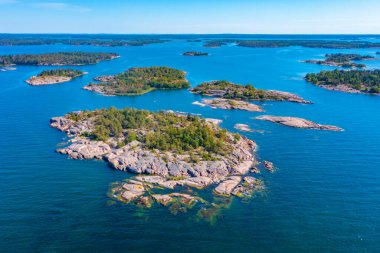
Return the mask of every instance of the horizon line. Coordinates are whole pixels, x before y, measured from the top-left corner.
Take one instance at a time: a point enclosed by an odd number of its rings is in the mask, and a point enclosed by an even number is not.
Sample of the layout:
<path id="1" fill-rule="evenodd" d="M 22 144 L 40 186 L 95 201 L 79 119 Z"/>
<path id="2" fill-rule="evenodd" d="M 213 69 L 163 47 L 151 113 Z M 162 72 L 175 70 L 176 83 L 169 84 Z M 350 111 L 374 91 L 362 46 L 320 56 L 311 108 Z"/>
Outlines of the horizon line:
<path id="1" fill-rule="evenodd" d="M 0 31 L 0 35 L 25 35 L 23 34 L 32 35 L 256 35 L 254 36 L 261 35 L 361 35 L 376 36 L 380 36 L 380 33 L 376 34 L 366 33 L 84 33 L 86 32 L 80 33 L 74 33 L 66 32 L 52 33 L 48 32 L 44 33 L 25 33 L 21 32 L 21 33 L 17 32 L 13 33 L 1 33 Z"/>

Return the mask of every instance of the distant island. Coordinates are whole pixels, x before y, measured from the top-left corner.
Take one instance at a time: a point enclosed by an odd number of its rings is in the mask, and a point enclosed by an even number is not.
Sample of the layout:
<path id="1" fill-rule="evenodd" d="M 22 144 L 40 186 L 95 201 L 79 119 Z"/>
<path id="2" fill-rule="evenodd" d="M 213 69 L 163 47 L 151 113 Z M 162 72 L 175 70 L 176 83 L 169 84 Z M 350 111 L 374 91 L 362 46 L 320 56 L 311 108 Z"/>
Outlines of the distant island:
<path id="1" fill-rule="evenodd" d="M 300 97 L 294 94 L 286 92 L 270 90 L 265 90 L 257 89 L 253 86 L 249 84 L 245 85 L 235 84 L 228 81 L 221 80 L 223 81 L 218 81 L 204 82 L 190 90 L 193 93 L 207 96 L 211 96 L 225 99 L 242 100 L 254 100 L 263 101 L 267 100 L 278 101 L 285 101 L 301 103 L 312 103 L 309 101 L 307 101 Z"/>
<path id="2" fill-rule="evenodd" d="M 47 70 L 43 71 L 39 74 L 36 76 L 34 76 L 27 80 L 25 81 L 29 84 L 35 86 L 54 84 L 60 83 L 67 82 L 77 77 L 81 76 L 85 74 L 86 73 L 80 70 L 70 69 L 55 69 L 53 70 Z"/>
<path id="3" fill-rule="evenodd" d="M 227 42 L 223 41 L 208 41 L 204 43 L 204 47 L 215 48 L 221 47 L 222 46 L 227 45 Z"/>
<path id="4" fill-rule="evenodd" d="M 139 95 L 158 89 L 179 89 L 188 88 L 190 85 L 185 76 L 185 72 L 177 69 L 166 67 L 147 67 L 137 68 L 131 68 L 124 72 L 116 75 L 108 76 L 101 76 L 94 79 L 100 83 L 91 83 L 83 88 L 84 89 L 97 92 L 106 95 Z"/>
<path id="5" fill-rule="evenodd" d="M 365 48 L 380 48 L 380 43 L 376 43 L 363 41 L 345 41 L 313 40 L 239 40 L 226 39 L 222 40 L 213 40 L 205 42 L 204 47 L 219 47 L 225 45 L 229 43 L 236 43 L 237 46 L 259 48 L 268 48 L 287 47 L 296 46 L 314 48 L 319 48 L 342 49 Z"/>
<path id="6" fill-rule="evenodd" d="M 325 56 L 326 60 L 306 60 L 303 62 L 309 63 L 313 63 L 321 65 L 340 67 L 349 68 L 364 68 L 367 66 L 364 64 L 358 64 L 351 61 L 370 60 L 374 59 L 374 57 L 369 55 L 361 56 L 363 55 L 355 54 L 348 54 L 338 53 L 336 54 L 326 54 Z"/>
<path id="7" fill-rule="evenodd" d="M 104 53 L 82 52 L 59 52 L 57 53 L 35 54 L 4 55 L 0 55 L 0 66 L 23 65 L 49 66 L 57 66 L 72 65 L 70 66 L 79 65 L 84 65 L 95 64 L 101 61 L 110 60 L 114 59 L 120 56 L 114 53 Z"/>
<path id="8" fill-rule="evenodd" d="M 202 40 L 200 39 L 188 39 L 187 42 L 195 43 L 196 42 L 202 42 Z"/>
<path id="9" fill-rule="evenodd" d="M 342 131 L 344 130 L 340 128 L 335 126 L 329 125 L 323 125 L 304 119 L 296 117 L 290 117 L 276 116 L 265 115 L 261 116 L 255 118 L 258 120 L 263 120 L 276 123 L 287 126 L 297 128 L 312 129 L 319 130 L 338 131 Z"/>
<path id="10" fill-rule="evenodd" d="M 162 43 L 166 42 L 165 40 L 157 39 L 133 39 L 129 40 L 121 39 L 88 39 L 82 38 L 60 39 L 33 38 L 2 38 L 0 41 L 0 46 L 10 46 L 33 45 L 46 45 L 61 44 L 79 46 L 85 45 L 98 46 L 108 47 L 125 46 L 143 46 L 151 44 Z"/>
<path id="11" fill-rule="evenodd" d="M 204 52 L 200 52 L 191 51 L 183 53 L 184 56 L 208 56 L 208 53 Z"/>
<path id="12" fill-rule="evenodd" d="M 321 87 L 331 90 L 341 91 L 351 93 L 380 94 L 380 70 L 351 70 L 347 71 L 339 70 L 332 71 L 322 71 L 316 74 L 308 74 L 305 76 L 305 80 L 314 84 Z"/>
<path id="13" fill-rule="evenodd" d="M 231 133 L 221 128 L 210 121 L 195 116 L 178 114 L 164 111 L 155 113 L 147 111 L 128 108 L 119 110 L 114 108 L 91 111 L 83 111 L 70 113 L 62 117 L 51 118 L 51 126 L 65 132 L 72 137 L 70 146 L 56 150 L 74 159 L 104 159 L 112 168 L 137 174 L 145 174 L 130 178 L 125 182 L 111 186 L 110 196 L 120 201 L 151 207 L 152 201 L 167 206 L 171 206 L 179 201 L 186 208 L 190 208 L 197 203 L 204 205 L 201 209 L 217 207 L 215 203 L 210 203 L 195 195 L 194 191 L 180 192 L 183 186 L 202 189 L 213 184 L 218 184 L 212 192 L 217 195 L 226 196 L 251 197 L 254 191 L 262 189 L 262 181 L 251 176 L 247 175 L 257 162 L 254 156 L 256 143 L 238 134 Z M 171 192 L 161 193 L 163 187 Z"/>

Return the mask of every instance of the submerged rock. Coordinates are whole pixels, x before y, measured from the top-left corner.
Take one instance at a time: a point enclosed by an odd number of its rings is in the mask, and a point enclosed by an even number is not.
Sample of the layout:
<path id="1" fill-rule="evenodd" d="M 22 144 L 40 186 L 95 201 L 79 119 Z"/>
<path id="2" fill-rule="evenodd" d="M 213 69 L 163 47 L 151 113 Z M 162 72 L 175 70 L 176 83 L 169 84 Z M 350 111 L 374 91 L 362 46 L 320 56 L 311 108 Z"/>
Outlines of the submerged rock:
<path id="1" fill-rule="evenodd" d="M 243 183 L 234 188 L 234 189 L 231 193 L 232 195 L 243 198 L 244 197 L 251 197 L 254 191 L 257 190 L 261 190 L 263 186 L 262 181 L 250 176 L 246 176 L 243 180 Z"/>
<path id="2" fill-rule="evenodd" d="M 124 183 L 122 186 L 123 192 L 121 195 L 122 198 L 128 203 L 143 195 L 145 193 L 145 189 L 144 186 L 140 184 L 135 184 L 130 182 L 128 183 Z"/>
<path id="3" fill-rule="evenodd" d="M 169 204 L 173 199 L 169 194 L 165 194 L 163 195 L 159 194 L 156 194 L 152 195 L 153 198 L 156 202 L 165 206 L 169 205 Z"/>
<path id="4" fill-rule="evenodd" d="M 264 165 L 265 168 L 270 172 L 274 172 L 274 164 L 271 162 L 267 161 L 263 161 Z"/>

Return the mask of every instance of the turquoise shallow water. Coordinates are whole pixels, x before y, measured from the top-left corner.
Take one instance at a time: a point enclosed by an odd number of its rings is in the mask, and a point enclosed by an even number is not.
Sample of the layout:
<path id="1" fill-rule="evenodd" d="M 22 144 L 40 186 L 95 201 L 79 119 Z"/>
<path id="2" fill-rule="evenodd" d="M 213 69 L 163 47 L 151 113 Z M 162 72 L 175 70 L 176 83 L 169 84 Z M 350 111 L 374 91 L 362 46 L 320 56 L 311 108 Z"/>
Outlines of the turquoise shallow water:
<path id="1" fill-rule="evenodd" d="M 212 49 L 202 48 L 200 43 L 190 43 L 178 40 L 173 42 L 142 47 L 122 47 L 108 48 L 84 46 L 76 47 L 63 45 L 0 47 L 0 54 L 53 52 L 58 51 L 110 51 L 122 54 L 120 59 L 79 68 L 90 73 L 69 83 L 40 87 L 30 87 L 23 80 L 47 67 L 18 67 L 17 71 L 0 72 L 0 252 L 235 252 L 378 252 L 380 247 L 380 97 L 332 92 L 310 85 L 302 80 L 303 74 L 331 68 L 298 62 L 305 59 L 321 58 L 325 53 L 346 52 L 374 54 L 375 49 L 345 50 L 315 49 L 295 47 L 287 48 L 246 48 L 230 46 Z M 152 110 L 169 109 L 200 114 L 223 120 L 222 126 L 232 131 L 235 123 L 244 123 L 265 133 L 242 133 L 250 138 L 256 140 L 259 146 L 258 157 L 273 161 L 279 169 L 275 174 L 265 175 L 266 193 L 246 202 L 235 200 L 230 208 L 224 211 L 215 224 L 197 220 L 194 215 L 186 214 L 173 215 L 165 208 L 158 207 L 148 211 L 140 211 L 130 206 L 119 204 L 110 205 L 106 194 L 110 183 L 128 177 L 125 173 L 112 170 L 102 161 L 74 161 L 54 152 L 58 144 L 64 141 L 65 135 L 49 127 L 49 118 L 75 110 L 100 108 L 109 106 L 142 108 Z M 134 97 L 105 97 L 80 89 L 96 75 L 114 74 L 133 66 L 150 66 L 154 65 L 175 67 L 186 71 L 193 86 L 203 81 L 225 79 L 239 83 L 251 83 L 260 88 L 294 92 L 316 103 L 312 105 L 270 102 L 262 103 L 266 114 L 303 117 L 324 124 L 331 124 L 344 128 L 345 132 L 329 132 L 295 129 L 252 119 L 262 113 L 218 110 L 191 105 L 202 98 L 187 91 L 157 91 Z M 208 51 L 210 57 L 182 57 L 182 53 L 189 50 Z M 380 68 L 380 60 L 366 62 L 370 68 Z"/>

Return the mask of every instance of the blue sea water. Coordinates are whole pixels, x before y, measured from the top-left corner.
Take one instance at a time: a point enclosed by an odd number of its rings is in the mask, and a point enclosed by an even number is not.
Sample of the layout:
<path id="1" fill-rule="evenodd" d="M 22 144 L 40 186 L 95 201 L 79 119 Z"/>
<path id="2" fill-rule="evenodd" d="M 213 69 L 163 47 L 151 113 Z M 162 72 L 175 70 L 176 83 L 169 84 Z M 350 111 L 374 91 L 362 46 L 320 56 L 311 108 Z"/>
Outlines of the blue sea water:
<path id="1" fill-rule="evenodd" d="M 32 87 L 23 81 L 48 67 L 17 67 L 16 71 L 0 72 L 0 252 L 380 252 L 380 97 L 336 92 L 318 88 L 304 81 L 303 76 L 307 73 L 333 68 L 303 63 L 299 60 L 322 58 L 325 53 L 348 52 L 375 55 L 376 49 L 339 50 L 295 47 L 281 48 L 247 48 L 232 46 L 217 48 L 203 48 L 201 43 L 192 43 L 177 39 L 171 42 L 140 47 L 107 47 L 52 45 L 0 47 L 0 54 L 39 53 L 62 51 L 97 51 L 118 53 L 122 58 L 89 66 L 76 67 L 90 73 L 71 82 L 57 85 Z M 140 108 L 151 110 L 168 109 L 199 114 L 223 120 L 222 126 L 234 132 L 233 124 L 242 123 L 262 132 L 241 133 L 259 143 L 258 157 L 274 162 L 278 169 L 275 174 L 263 173 L 267 191 L 249 201 L 234 200 L 230 208 L 223 211 L 215 223 L 211 224 L 188 214 L 172 215 L 165 207 L 156 207 L 150 210 L 140 210 L 128 205 L 111 203 L 106 194 L 111 183 L 126 178 L 126 173 L 110 169 L 103 161 L 75 161 L 53 152 L 65 139 L 65 134 L 49 127 L 49 118 L 75 110 L 103 108 L 111 106 Z M 125 97 L 106 97 L 80 89 L 96 76 L 117 73 L 133 66 L 169 66 L 184 70 L 193 87 L 203 81 L 224 79 L 239 83 L 250 83 L 259 88 L 281 90 L 296 93 L 315 103 L 310 105 L 281 102 L 260 102 L 266 112 L 262 113 L 220 110 L 192 105 L 193 101 L 200 101 L 201 97 L 185 90 L 171 91 L 155 91 L 141 96 Z M 323 124 L 330 124 L 344 128 L 345 132 L 332 132 L 296 129 L 252 119 L 261 114 L 302 117 Z M 209 57 L 182 57 L 182 53 L 190 50 L 210 52 Z M 380 60 L 365 62 L 371 68 L 380 68 Z"/>

